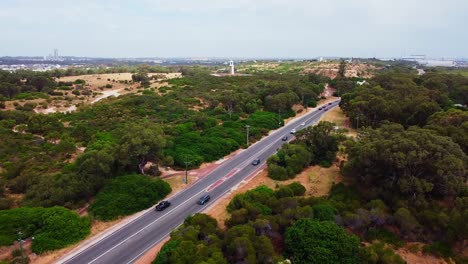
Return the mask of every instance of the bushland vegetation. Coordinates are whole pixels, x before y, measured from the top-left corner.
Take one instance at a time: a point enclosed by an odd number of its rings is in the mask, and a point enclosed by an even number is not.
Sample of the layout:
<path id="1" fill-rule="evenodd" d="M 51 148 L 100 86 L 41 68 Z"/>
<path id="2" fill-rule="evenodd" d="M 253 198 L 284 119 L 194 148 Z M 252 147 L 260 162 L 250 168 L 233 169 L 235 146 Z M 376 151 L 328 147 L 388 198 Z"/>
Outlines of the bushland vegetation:
<path id="1" fill-rule="evenodd" d="M 159 175 L 159 167 L 171 166 L 177 168 L 185 167 L 185 161 L 190 161 L 190 167 L 194 168 L 205 162 L 216 160 L 245 145 L 246 124 L 250 126 L 249 141 L 254 142 L 281 125 L 284 118 L 295 115 L 291 107 L 296 104 L 314 105 L 325 85 L 308 76 L 269 74 L 234 78 L 209 76 L 209 69 L 202 67 L 183 67 L 184 78 L 170 80 L 169 85 L 158 91 L 144 87 L 145 78 L 141 78 L 144 71 L 136 67 L 134 73 L 135 81 L 142 82 L 141 93 L 127 95 L 79 108 L 76 112 L 68 113 L 38 114 L 31 112 L 14 110 L 0 111 L 0 210 L 16 207 L 47 207 L 62 206 L 72 209 L 81 208 L 95 198 L 89 209 L 92 218 L 108 220 L 147 208 L 168 194 L 170 190 L 165 182 L 134 174 Z M 69 69 L 65 73 L 56 71 L 43 73 L 20 71 L 14 73 L 0 72 L 1 100 L 10 100 L 19 94 L 49 96 L 49 93 L 69 90 L 71 86 L 86 85 L 79 79 L 71 83 L 53 79 L 61 74 L 72 75 L 82 73 Z M 125 195 L 136 197 L 135 203 L 119 202 Z M 121 187 L 128 186 L 144 186 L 140 188 Z M 20 222 L 21 228 L 26 229 L 25 223 Z M 33 233 L 27 233 L 24 237 L 30 237 Z M 301 192 L 296 188 L 294 193 Z"/>

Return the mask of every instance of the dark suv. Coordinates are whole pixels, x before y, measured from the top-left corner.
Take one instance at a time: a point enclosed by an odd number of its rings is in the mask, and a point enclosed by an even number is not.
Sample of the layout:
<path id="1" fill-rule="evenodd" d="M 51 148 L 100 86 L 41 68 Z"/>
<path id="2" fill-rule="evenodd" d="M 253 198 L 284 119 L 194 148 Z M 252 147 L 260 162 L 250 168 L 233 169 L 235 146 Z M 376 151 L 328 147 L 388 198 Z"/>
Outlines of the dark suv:
<path id="1" fill-rule="evenodd" d="M 168 201 L 162 201 L 156 206 L 155 210 L 156 208 L 156 211 L 161 211 L 170 206 L 172 204 Z"/>
<path id="2" fill-rule="evenodd" d="M 256 165 L 260 164 L 260 159 L 255 159 L 254 161 L 253 159 L 252 165 L 256 166 Z"/>
<path id="3" fill-rule="evenodd" d="M 210 200 L 210 196 L 208 195 L 202 195 L 204 196 L 200 197 L 199 201 L 197 203 L 201 205 L 205 204 L 206 203 Z"/>

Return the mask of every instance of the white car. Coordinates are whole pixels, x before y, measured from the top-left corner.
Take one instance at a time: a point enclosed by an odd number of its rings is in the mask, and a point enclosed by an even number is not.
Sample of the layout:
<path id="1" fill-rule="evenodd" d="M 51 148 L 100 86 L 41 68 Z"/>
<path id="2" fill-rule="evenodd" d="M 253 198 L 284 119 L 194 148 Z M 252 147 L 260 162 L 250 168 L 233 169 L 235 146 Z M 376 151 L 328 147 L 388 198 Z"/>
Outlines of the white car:
<path id="1" fill-rule="evenodd" d="M 299 125 L 304 126 L 305 126 L 305 122 L 303 122 Z"/>
<path id="2" fill-rule="evenodd" d="M 291 134 L 295 134 L 296 133 L 296 129 L 292 129 L 290 132 Z"/>

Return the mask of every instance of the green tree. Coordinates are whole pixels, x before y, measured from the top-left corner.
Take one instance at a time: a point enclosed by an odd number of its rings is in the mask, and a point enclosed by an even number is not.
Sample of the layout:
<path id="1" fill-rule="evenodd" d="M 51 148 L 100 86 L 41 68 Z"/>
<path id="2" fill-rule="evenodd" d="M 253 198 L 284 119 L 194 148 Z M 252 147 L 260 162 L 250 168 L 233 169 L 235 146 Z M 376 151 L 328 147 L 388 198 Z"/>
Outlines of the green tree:
<path id="1" fill-rule="evenodd" d="M 280 180 L 286 180 L 287 178 L 293 178 L 306 167 L 311 163 L 312 159 L 312 155 L 304 146 L 296 144 L 285 144 L 275 155 L 268 159 L 267 163 L 268 165 L 269 177 L 273 179 Z M 286 170 L 287 174 L 283 176 L 284 170 L 276 168 L 278 166 L 282 167 Z M 284 176 L 288 177 L 285 179 Z"/>
<path id="2" fill-rule="evenodd" d="M 338 77 L 343 78 L 345 77 L 346 69 L 346 62 L 343 60 L 342 59 L 339 65 L 338 73 Z"/>
<path id="3" fill-rule="evenodd" d="M 376 130 L 369 129 L 364 132 L 361 138 L 348 148 L 349 161 L 344 168 L 344 173 L 355 178 L 363 188 L 367 188 L 366 193 L 371 196 L 377 193 L 384 197 L 403 197 L 408 198 L 415 204 L 423 205 L 427 202 L 427 198 L 439 198 L 460 193 L 463 189 L 463 184 L 467 179 L 467 168 L 468 158 L 458 146 L 450 138 L 437 135 L 432 131 L 416 127 L 412 127 L 406 130 L 400 125 L 392 124 L 387 124 Z"/>
<path id="4" fill-rule="evenodd" d="M 345 137 L 341 131 L 336 129 L 336 125 L 333 123 L 325 121 L 321 121 L 316 126 L 310 127 L 298 132 L 296 136 L 297 138 L 297 143 L 305 146 L 312 154 L 313 159 L 313 163 L 319 164 L 323 166 L 331 166 L 331 164 L 336 157 L 337 152 L 339 143 L 345 139 Z"/>
<path id="5" fill-rule="evenodd" d="M 166 141 L 163 135 L 163 132 L 160 126 L 147 120 L 144 120 L 139 122 L 134 122 L 126 124 L 121 131 L 120 143 L 118 152 L 119 154 L 119 162 L 132 170 L 134 167 L 140 173 L 144 174 L 143 168 L 149 160 L 157 164 L 163 156 L 162 151 L 166 144 Z"/>
<path id="6" fill-rule="evenodd" d="M 460 145 L 464 152 L 468 154 L 468 111 L 464 111 L 455 109 L 449 109 L 448 111 L 442 112 L 438 112 L 432 115 L 429 119 L 428 125 L 425 127 L 432 129 L 436 131 L 442 135 L 451 137 L 454 142 Z"/>
<path id="7" fill-rule="evenodd" d="M 302 219 L 286 230 L 285 237 L 285 255 L 295 263 L 359 263 L 359 240 L 356 236 L 347 234 L 344 229 L 332 222 L 321 222 L 310 219 Z"/>

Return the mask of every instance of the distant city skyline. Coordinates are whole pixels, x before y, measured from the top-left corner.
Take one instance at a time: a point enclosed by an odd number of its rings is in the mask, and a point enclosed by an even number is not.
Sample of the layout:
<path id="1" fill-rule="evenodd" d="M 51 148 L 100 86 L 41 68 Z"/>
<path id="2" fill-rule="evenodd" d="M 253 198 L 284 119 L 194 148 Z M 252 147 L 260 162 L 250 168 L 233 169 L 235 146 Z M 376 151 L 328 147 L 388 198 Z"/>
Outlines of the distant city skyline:
<path id="1" fill-rule="evenodd" d="M 164 1 L 160 0 L 94 1 L 90 0 L 74 1 L 42 0 L 1 0 L 0 5 L 0 23 L 8 26 L 2 27 L 2 41 L 0 45 L 0 56 L 46 56 L 56 49 L 60 50 L 60 56 L 72 56 L 114 58 L 156 57 L 245 58 L 306 58 L 334 56 L 341 57 L 405 57 L 414 54 L 423 54 L 433 58 L 468 58 L 468 34 L 464 34 L 464 26 L 468 24 L 468 16 L 464 15 L 468 8 L 468 1 L 458 0 L 397 0 L 393 1 L 375 0 L 237 0 L 202 0 L 198 1 L 182 0 Z"/>

